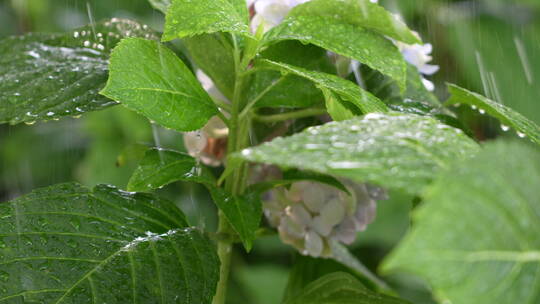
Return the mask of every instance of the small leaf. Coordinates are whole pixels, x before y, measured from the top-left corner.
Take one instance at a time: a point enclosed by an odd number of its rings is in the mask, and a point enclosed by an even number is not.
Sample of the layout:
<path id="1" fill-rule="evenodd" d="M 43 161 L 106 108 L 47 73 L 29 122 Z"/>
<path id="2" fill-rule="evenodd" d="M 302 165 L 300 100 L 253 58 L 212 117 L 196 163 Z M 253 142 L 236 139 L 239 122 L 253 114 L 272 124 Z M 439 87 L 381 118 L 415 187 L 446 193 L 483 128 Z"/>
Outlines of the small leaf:
<path id="1" fill-rule="evenodd" d="M 251 191 L 242 196 L 235 196 L 231 195 L 221 188 L 217 187 L 214 178 L 207 168 L 198 164 L 197 160 L 186 154 L 169 150 L 155 149 L 151 149 L 146 154 L 133 175 L 130 180 L 128 186 L 129 190 L 146 191 L 157 189 L 173 182 L 180 181 L 195 182 L 204 185 L 209 191 L 214 201 L 218 207 L 224 214 L 233 228 L 238 234 L 248 252 L 252 246 L 252 242 L 255 238 L 255 233 L 259 225 L 262 214 L 262 208 L 260 199 L 261 191 Z"/>
<path id="2" fill-rule="evenodd" d="M 300 293 L 286 301 L 284 304 L 303 304 L 307 303 L 316 304 L 407 304 L 407 301 L 386 295 L 376 293 L 368 289 L 353 276 L 343 272 L 336 272 L 326 275 L 307 285 Z"/>
<path id="3" fill-rule="evenodd" d="M 345 101 L 339 96 L 332 91 L 325 88 L 321 88 L 322 91 L 325 97 L 325 102 L 328 113 L 334 121 L 341 121 L 351 119 L 362 114 L 361 112 L 350 103 Z"/>
<path id="4" fill-rule="evenodd" d="M 177 181 L 183 181 L 201 183 L 207 185 L 215 185 L 215 179 L 206 167 L 201 166 L 194 158 L 186 154 L 170 150 L 158 149 L 151 149 L 146 152 L 144 157 L 130 179 L 127 187 L 129 191 L 147 192 L 164 186 Z"/>
<path id="5" fill-rule="evenodd" d="M 29 303 L 33 302 L 50 303 L 103 303 L 113 301 L 117 303 L 150 303 L 158 300 L 164 303 L 183 303 L 188 304 L 211 303 L 219 276 L 219 262 L 214 245 L 196 229 L 189 228 L 184 215 L 173 203 L 150 195 L 124 192 L 108 186 L 98 186 L 91 191 L 77 184 L 69 183 L 40 189 L 7 203 L 0 204 L 0 261 L 2 265 L 0 285 L 0 302 L 13 303 Z"/>
<path id="6" fill-rule="evenodd" d="M 211 117 L 219 112 L 212 100 L 191 72 L 179 58 L 169 49 L 158 42 L 135 38 L 124 39 L 116 48 L 111 55 L 110 64 L 110 76 L 106 87 L 101 93 L 110 98 L 118 101 L 128 108 L 133 110 L 165 127 L 180 131 L 189 131 L 198 129 L 204 126 Z"/>
<path id="7" fill-rule="evenodd" d="M 164 41 L 169 41 L 175 39 L 203 34 L 207 34 L 219 32 L 226 32 L 243 35 L 249 37 L 251 36 L 244 13 L 240 13 L 237 9 L 238 7 L 237 3 L 232 3 L 228 0 L 199 0 L 195 1 L 187 0 L 174 0 L 167 11 L 164 32 L 162 39 Z"/>
<path id="8" fill-rule="evenodd" d="M 357 60 L 386 75 L 397 81 L 401 90 L 404 91 L 406 87 L 406 63 L 401 53 L 393 43 L 382 35 L 353 24 L 350 24 L 340 19 L 314 15 L 299 16 L 292 16 L 288 18 L 282 23 L 268 32 L 263 39 L 263 44 L 267 45 L 284 40 L 298 40 L 304 43 L 310 43 L 344 56 Z"/>
<path id="9" fill-rule="evenodd" d="M 540 261 L 540 204 L 538 204 L 540 179 L 540 153 L 538 149 L 520 142 L 499 141 L 487 144 L 477 156 L 461 163 L 442 175 L 429 187 L 424 196 L 425 203 L 414 213 L 413 228 L 394 252 L 386 260 L 382 266 L 385 271 L 402 270 L 419 275 L 430 283 L 441 302 L 488 304 L 539 303 Z"/>
<path id="10" fill-rule="evenodd" d="M 370 182 L 390 188 L 397 188 L 413 194 L 420 192 L 438 173 L 442 169 L 449 167 L 453 161 L 473 155 L 478 151 L 478 145 L 459 130 L 443 124 L 432 118 L 408 114 L 390 113 L 386 114 L 372 113 L 363 117 L 359 117 L 346 121 L 329 123 L 322 126 L 310 128 L 302 132 L 286 138 L 278 138 L 270 142 L 229 156 L 233 161 L 237 158 L 249 161 L 267 163 L 287 168 L 297 168 L 310 170 L 320 173 L 350 178 L 359 182 Z"/>
<path id="11" fill-rule="evenodd" d="M 289 16 L 317 16 L 334 19 L 351 24 L 360 26 L 364 28 L 372 30 L 382 35 L 410 44 L 421 43 L 421 41 L 417 34 L 413 33 L 397 16 L 391 13 L 381 6 L 369 0 L 312 0 L 293 9 Z"/>
<path id="12" fill-rule="evenodd" d="M 491 100 L 479 94 L 464 89 L 449 83 L 448 88 L 452 96 L 444 105 L 465 104 L 477 107 L 477 108 L 498 119 L 502 124 L 513 128 L 521 134 L 530 138 L 535 143 L 540 144 L 540 127 L 519 113 L 506 106 Z"/>
<path id="13" fill-rule="evenodd" d="M 335 75 L 319 72 L 311 71 L 298 67 L 293 66 L 283 63 L 276 62 L 264 59 L 266 60 L 259 60 L 256 64 L 261 67 L 277 70 L 286 73 L 291 73 L 310 80 L 320 87 L 334 91 L 344 99 L 352 104 L 359 109 L 362 113 L 381 112 L 387 111 L 386 106 L 380 100 L 350 81 L 341 78 Z"/>
<path id="14" fill-rule="evenodd" d="M 248 252 L 251 250 L 253 241 L 256 237 L 256 231 L 259 227 L 262 215 L 262 203 L 260 198 L 261 192 L 250 192 L 240 196 L 232 196 L 221 188 L 215 187 L 209 187 L 209 190 L 214 201 L 219 208 L 223 213 L 233 228 L 238 234 L 245 248 Z"/>
<path id="15" fill-rule="evenodd" d="M 86 26 L 67 33 L 55 34 L 30 34 L 10 37 L 0 40 L 0 116 L 0 123 L 8 122 L 14 124 L 23 122 L 32 123 L 36 121 L 56 119 L 67 116 L 77 116 L 86 112 L 99 110 L 117 103 L 98 94 L 105 84 L 108 72 L 108 60 L 110 52 L 122 38 L 134 36 L 157 39 L 155 32 L 146 26 L 130 20 L 114 19 Z"/>

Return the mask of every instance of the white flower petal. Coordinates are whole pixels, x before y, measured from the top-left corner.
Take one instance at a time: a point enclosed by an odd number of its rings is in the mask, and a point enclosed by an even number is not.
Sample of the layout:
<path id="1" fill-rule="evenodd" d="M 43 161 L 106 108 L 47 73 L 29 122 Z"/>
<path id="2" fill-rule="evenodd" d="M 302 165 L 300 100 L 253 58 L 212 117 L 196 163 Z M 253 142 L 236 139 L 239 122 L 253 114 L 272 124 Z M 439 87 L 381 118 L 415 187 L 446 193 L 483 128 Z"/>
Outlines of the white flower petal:
<path id="1" fill-rule="evenodd" d="M 434 83 L 424 78 L 422 78 L 422 81 L 425 87 L 428 91 L 434 91 L 435 87 Z"/>

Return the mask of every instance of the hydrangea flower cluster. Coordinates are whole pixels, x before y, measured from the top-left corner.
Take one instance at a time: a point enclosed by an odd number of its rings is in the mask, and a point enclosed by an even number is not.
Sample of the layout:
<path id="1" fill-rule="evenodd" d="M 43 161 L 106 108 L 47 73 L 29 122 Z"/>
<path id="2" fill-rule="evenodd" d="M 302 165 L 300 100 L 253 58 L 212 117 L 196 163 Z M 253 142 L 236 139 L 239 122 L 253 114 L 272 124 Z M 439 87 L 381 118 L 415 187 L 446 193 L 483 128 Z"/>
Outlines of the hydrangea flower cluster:
<path id="1" fill-rule="evenodd" d="M 277 228 L 282 241 L 295 247 L 303 254 L 315 257 L 328 257 L 332 255 L 332 242 L 339 242 L 347 244 L 352 244 L 356 238 L 358 232 L 365 230 L 375 217 L 376 211 L 376 200 L 386 199 L 386 193 L 380 189 L 366 184 L 356 184 L 349 181 L 344 181 L 349 193 L 321 183 L 302 181 L 293 184 L 290 189 L 278 188 L 271 191 L 270 196 L 264 203 L 265 214 L 270 224 Z"/>
<path id="2" fill-rule="evenodd" d="M 252 5 L 255 13 L 253 17 L 251 25 L 254 32 L 262 22 L 265 32 L 280 24 L 292 8 L 300 4 L 310 1 L 311 0 L 248 0 L 248 5 Z M 418 68 L 419 72 L 423 75 L 432 75 L 439 70 L 439 66 L 427 64 L 433 59 L 430 55 L 432 51 L 432 45 L 428 43 L 424 45 L 416 44 L 409 45 L 404 43 L 393 41 L 404 56 L 405 60 Z M 433 91 L 436 88 L 432 82 L 424 78 L 421 78 L 427 90 Z M 350 70 L 353 71 L 358 68 L 358 63 L 353 61 Z M 378 3 L 378 0 L 370 0 L 371 2 Z"/>

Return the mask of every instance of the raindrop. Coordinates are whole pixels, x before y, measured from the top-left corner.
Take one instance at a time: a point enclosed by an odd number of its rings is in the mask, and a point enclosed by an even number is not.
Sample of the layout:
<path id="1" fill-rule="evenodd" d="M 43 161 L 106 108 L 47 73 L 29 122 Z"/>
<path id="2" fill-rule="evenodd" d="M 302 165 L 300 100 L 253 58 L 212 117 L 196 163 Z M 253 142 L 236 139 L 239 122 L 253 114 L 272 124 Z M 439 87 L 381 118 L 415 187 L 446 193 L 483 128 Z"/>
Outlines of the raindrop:
<path id="1" fill-rule="evenodd" d="M 79 36 L 79 32 L 75 31 L 73 35 L 74 38 L 78 38 Z"/>
<path id="2" fill-rule="evenodd" d="M 51 116 L 55 115 L 55 113 L 53 112 L 47 112 L 46 115 L 50 117 Z"/>
<path id="3" fill-rule="evenodd" d="M 483 115 L 487 112 L 483 109 L 479 109 L 479 113 Z"/>
<path id="4" fill-rule="evenodd" d="M 518 137 L 523 138 L 527 137 L 525 136 L 527 135 L 521 132 L 517 131 L 516 133 Z"/>
<path id="5" fill-rule="evenodd" d="M 502 131 L 506 132 L 509 131 L 510 127 L 505 125 L 501 124 L 501 127 Z"/>
<path id="6" fill-rule="evenodd" d="M 26 121 L 25 124 L 28 125 L 33 125 L 37 122 L 35 121 Z"/>
<path id="7" fill-rule="evenodd" d="M 85 47 L 89 47 L 91 45 L 90 41 L 86 40 L 86 42 L 85 40 L 83 44 Z"/>

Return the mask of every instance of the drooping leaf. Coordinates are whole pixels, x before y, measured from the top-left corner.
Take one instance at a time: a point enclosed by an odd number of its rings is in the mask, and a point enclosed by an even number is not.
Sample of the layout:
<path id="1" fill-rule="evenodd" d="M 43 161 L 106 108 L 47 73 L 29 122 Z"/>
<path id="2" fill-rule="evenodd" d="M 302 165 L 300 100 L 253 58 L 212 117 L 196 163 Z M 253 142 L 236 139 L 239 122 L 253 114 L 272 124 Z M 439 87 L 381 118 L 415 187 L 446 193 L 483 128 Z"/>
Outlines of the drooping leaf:
<path id="1" fill-rule="evenodd" d="M 110 76 L 106 87 L 102 90 L 101 94 L 120 102 L 126 107 L 135 111 L 163 126 L 179 131 L 189 131 L 198 129 L 204 126 L 211 117 L 219 112 L 212 100 L 191 72 L 179 58 L 169 49 L 158 42 L 136 38 L 130 38 L 124 40 L 116 47 L 111 56 L 110 63 Z"/>
<path id="2" fill-rule="evenodd" d="M 2 267 L 0 271 L 0 302 L 13 303 L 158 303 L 210 303 L 214 294 L 219 274 L 219 263 L 215 248 L 210 241 L 197 230 L 189 227 L 183 214 L 172 202 L 162 200 L 150 195 L 124 192 L 108 186 L 98 186 L 91 191 L 77 184 L 69 183 L 40 189 L 7 203 L 0 204 L 0 263 Z"/>
<path id="3" fill-rule="evenodd" d="M 251 36 L 244 13 L 240 13 L 237 9 L 238 5 L 230 0 L 199 0 L 195 1 L 187 0 L 173 0 L 167 11 L 164 32 L 162 39 L 164 41 L 169 41 L 175 39 L 203 34 L 207 34 L 219 32 L 226 32 L 248 36 Z"/>
<path id="4" fill-rule="evenodd" d="M 30 34 L 10 37 L 0 40 L 0 113 L 0 123 L 8 122 L 14 124 L 23 122 L 30 123 L 37 121 L 57 119 L 66 116 L 77 116 L 89 111 L 99 110 L 117 103 L 97 93 L 104 87 L 107 78 L 109 54 L 120 40 L 126 37 L 144 37 L 157 40 L 156 34 L 146 26 L 130 20 L 113 19 L 107 21 L 83 27 L 67 33 L 59 34 Z"/>
<path id="5" fill-rule="evenodd" d="M 146 192 L 162 187 L 176 181 L 186 181 L 200 183 L 207 185 L 215 185 L 215 180 L 211 173 L 204 167 L 199 164 L 196 159 L 186 154 L 170 150 L 158 149 L 151 149 L 146 152 L 144 157 L 130 179 L 127 187 L 129 191 Z"/>
<path id="6" fill-rule="evenodd" d="M 209 191 L 214 201 L 218 207 L 223 213 L 233 228 L 238 234 L 248 252 L 252 246 L 252 242 L 255 238 L 255 233 L 259 225 L 262 214 L 262 208 L 260 199 L 261 191 L 252 191 L 240 196 L 234 196 L 222 189 L 216 186 L 215 179 L 207 169 L 199 164 L 194 158 L 186 154 L 169 150 L 152 149 L 148 151 L 131 178 L 128 185 L 128 189 L 136 191 L 148 191 L 160 188 L 173 182 L 180 181 L 196 182 L 205 186 Z"/>
<path id="7" fill-rule="evenodd" d="M 486 304 L 535 303 L 540 302 L 540 225 L 540 207 L 538 203 L 540 178 L 540 153 L 537 148 L 516 142 L 499 141 L 488 145 L 474 158 L 463 162 L 444 174 L 426 191 L 424 204 L 414 214 L 413 228 L 398 247 L 385 262 L 382 268 L 386 271 L 402 270 L 420 275 L 430 283 L 441 302 Z"/>
<path id="8" fill-rule="evenodd" d="M 406 27 L 408 26 L 400 20 L 394 15 L 378 4 L 373 3 L 369 0 L 312 0 L 293 9 L 289 16 L 318 16 L 333 19 L 337 19 L 341 22 L 359 26 L 408 44 L 422 43 L 419 36 Z"/>
<path id="9" fill-rule="evenodd" d="M 467 104 L 475 107 L 498 119 L 505 126 L 514 128 L 523 137 L 527 136 L 535 143 L 540 144 L 540 126 L 539 126 L 519 113 L 508 107 L 487 98 L 481 95 L 459 87 L 455 85 L 449 84 L 448 88 L 451 94 L 451 98 L 444 105 L 463 104 Z"/>
<path id="10" fill-rule="evenodd" d="M 295 16 L 293 15 L 271 30 L 264 36 L 263 43 L 267 45 L 273 43 L 284 40 L 298 40 L 304 43 L 310 43 L 344 56 L 357 60 L 390 77 L 396 81 L 403 92 L 406 87 L 406 63 L 401 53 L 393 43 L 382 35 L 356 25 L 348 23 L 340 19 L 333 18 L 315 15 L 303 15 Z"/>
<path id="11" fill-rule="evenodd" d="M 283 304 L 303 304 L 307 303 L 318 304 L 406 304 L 410 302 L 397 298 L 376 293 L 368 289 L 353 276 L 343 272 L 336 272 L 324 276 L 309 284 L 297 295 L 288 300 Z"/>
<path id="12" fill-rule="evenodd" d="M 302 77 L 308 79 L 313 82 L 319 87 L 325 88 L 333 91 L 340 95 L 344 99 L 359 109 L 362 113 L 381 112 L 387 111 L 386 106 L 377 98 L 350 81 L 341 78 L 335 75 L 319 72 L 311 71 L 298 67 L 289 65 L 284 63 L 276 62 L 264 59 L 257 62 L 258 66 L 265 68 L 276 70 L 286 73 L 291 73 Z"/>
<path id="13" fill-rule="evenodd" d="M 470 156 L 478 151 L 478 145 L 459 130 L 443 124 L 432 118 L 409 114 L 390 113 L 386 114 L 372 113 L 365 116 L 341 122 L 333 122 L 322 126 L 310 128 L 302 132 L 286 138 L 280 138 L 253 148 L 246 149 L 229 157 L 234 161 L 235 158 L 249 161 L 273 164 L 287 168 L 297 168 L 310 170 L 320 173 L 346 177 L 361 182 L 369 181 L 382 186 L 400 189 L 413 194 L 420 192 L 438 173 L 441 169 L 449 167 L 454 160 Z"/>

